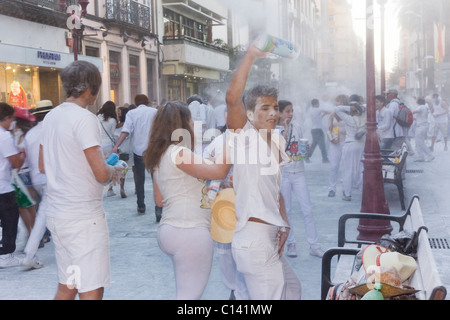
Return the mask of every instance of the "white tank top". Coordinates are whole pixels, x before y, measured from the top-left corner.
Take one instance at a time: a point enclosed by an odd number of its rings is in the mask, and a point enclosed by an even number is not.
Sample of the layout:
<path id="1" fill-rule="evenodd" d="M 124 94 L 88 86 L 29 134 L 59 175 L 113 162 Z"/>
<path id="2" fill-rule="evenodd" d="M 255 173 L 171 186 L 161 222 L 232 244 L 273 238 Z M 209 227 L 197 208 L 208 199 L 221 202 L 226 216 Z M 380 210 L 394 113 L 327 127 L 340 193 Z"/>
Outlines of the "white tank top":
<path id="1" fill-rule="evenodd" d="M 210 227 L 211 211 L 205 204 L 206 194 L 205 182 L 191 176 L 179 169 L 176 165 L 176 156 L 182 150 L 188 150 L 187 148 L 171 145 L 163 156 L 159 168 L 155 170 L 154 177 L 164 199 L 164 203 L 163 212 L 160 224 L 167 224 L 177 228 Z"/>

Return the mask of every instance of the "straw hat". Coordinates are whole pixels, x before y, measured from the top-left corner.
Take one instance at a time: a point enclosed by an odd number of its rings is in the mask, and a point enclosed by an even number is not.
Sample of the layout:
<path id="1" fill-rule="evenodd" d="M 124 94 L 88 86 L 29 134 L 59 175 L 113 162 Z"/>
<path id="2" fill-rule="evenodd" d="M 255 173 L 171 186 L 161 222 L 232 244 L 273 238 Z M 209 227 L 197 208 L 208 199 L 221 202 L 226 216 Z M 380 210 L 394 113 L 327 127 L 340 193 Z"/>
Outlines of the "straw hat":
<path id="1" fill-rule="evenodd" d="M 383 253 L 390 252 L 389 248 L 383 246 L 377 245 L 368 245 L 363 251 L 362 256 L 362 260 L 363 266 L 366 271 L 366 273 L 370 266 L 372 266 L 376 265 L 376 258 L 379 254 Z"/>
<path id="2" fill-rule="evenodd" d="M 213 240 L 223 244 L 231 243 L 233 238 L 235 229 L 237 222 L 237 218 L 235 212 L 235 194 L 233 188 L 228 188 L 222 190 L 218 193 L 214 203 L 213 202 L 212 209 L 211 228 L 210 232 Z"/>
<path id="3" fill-rule="evenodd" d="M 402 283 L 408 279 L 415 271 L 417 268 L 417 264 L 414 258 L 397 252 L 392 252 L 387 248 L 382 246 L 376 245 L 369 245 L 363 252 L 362 256 L 362 260 L 364 268 L 367 272 L 371 266 L 386 267 L 395 267 L 399 273 L 401 278 Z"/>
<path id="4" fill-rule="evenodd" d="M 53 106 L 53 105 L 52 101 L 48 100 L 43 100 L 36 103 L 35 109 L 31 111 L 33 115 L 37 114 L 46 113 L 52 110 Z"/>
<path id="5" fill-rule="evenodd" d="M 410 287 L 403 286 L 402 284 L 401 277 L 398 271 L 395 267 L 376 267 L 370 269 L 367 275 L 368 281 L 363 284 L 349 288 L 350 293 L 360 296 L 364 296 L 368 292 L 374 288 L 376 283 L 380 283 L 382 285 L 381 292 L 384 298 L 389 298 L 402 295 L 407 295 L 416 293 L 420 291 Z"/>

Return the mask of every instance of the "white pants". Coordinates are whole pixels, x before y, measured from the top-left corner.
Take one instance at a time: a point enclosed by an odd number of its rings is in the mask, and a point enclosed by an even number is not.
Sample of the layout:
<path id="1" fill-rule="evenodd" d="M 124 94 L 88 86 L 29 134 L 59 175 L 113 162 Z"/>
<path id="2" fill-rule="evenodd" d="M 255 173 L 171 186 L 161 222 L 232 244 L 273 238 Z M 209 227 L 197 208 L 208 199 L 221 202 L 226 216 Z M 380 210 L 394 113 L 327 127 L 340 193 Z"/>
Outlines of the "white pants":
<path id="1" fill-rule="evenodd" d="M 244 276 L 251 300 L 301 300 L 301 285 L 297 276 L 284 255 L 278 255 L 278 242 L 277 235 L 279 228 L 276 226 L 253 222 L 248 222 L 243 229 L 235 233 L 232 245 L 232 252 L 238 269 Z"/>
<path id="2" fill-rule="evenodd" d="M 420 160 L 426 161 L 430 160 L 433 156 L 432 153 L 428 147 L 425 142 L 427 137 L 428 129 L 428 125 L 421 125 L 417 127 L 416 128 L 415 141 L 415 145 L 417 154 L 417 158 Z"/>
<path id="3" fill-rule="evenodd" d="M 233 258 L 232 254 L 232 250 L 231 243 L 225 244 L 214 242 L 215 252 L 219 257 L 219 263 L 222 279 L 225 285 L 228 289 L 233 291 L 235 296 L 236 300 L 248 300 L 250 299 L 243 275 L 237 269 L 236 264 Z"/>
<path id="4" fill-rule="evenodd" d="M 193 228 L 176 228 L 167 224 L 159 225 L 157 237 L 158 243 L 162 251 L 170 257 L 173 263 L 176 283 L 176 289 L 175 300 L 200 300 L 208 282 L 212 266 L 213 257 L 214 251 L 213 242 L 208 228 L 203 227 Z"/>
<path id="5" fill-rule="evenodd" d="M 316 249 L 320 247 L 318 240 L 318 235 L 316 229 L 315 220 L 312 211 L 310 196 L 306 180 L 305 172 L 292 173 L 283 171 L 281 191 L 284 199 L 286 211 L 291 228 L 287 242 L 288 245 L 296 242 L 294 235 L 294 227 L 291 222 L 292 220 L 291 216 L 292 192 L 298 201 L 304 218 L 305 229 L 307 241 L 312 248 Z"/>
<path id="6" fill-rule="evenodd" d="M 343 150 L 343 154 L 342 156 L 344 160 L 343 173 L 343 188 L 345 196 L 352 196 L 352 189 L 357 189 L 362 190 L 363 178 L 363 165 L 362 161 L 364 152 L 364 143 L 360 142 L 350 142 L 344 144 Z"/>
<path id="7" fill-rule="evenodd" d="M 329 187 L 328 191 L 332 191 L 336 192 L 336 188 L 338 181 L 341 161 L 343 149 L 345 143 L 344 141 L 337 144 L 330 143 L 329 154 L 330 167 L 329 172 Z"/>
<path id="8" fill-rule="evenodd" d="M 46 207 L 47 203 L 46 186 L 42 185 L 38 186 L 33 186 L 41 198 L 38 206 L 38 210 L 36 216 L 35 222 L 30 234 L 26 245 L 24 251 L 28 259 L 32 259 L 36 254 L 38 250 L 41 241 L 45 233 L 46 229 Z"/>

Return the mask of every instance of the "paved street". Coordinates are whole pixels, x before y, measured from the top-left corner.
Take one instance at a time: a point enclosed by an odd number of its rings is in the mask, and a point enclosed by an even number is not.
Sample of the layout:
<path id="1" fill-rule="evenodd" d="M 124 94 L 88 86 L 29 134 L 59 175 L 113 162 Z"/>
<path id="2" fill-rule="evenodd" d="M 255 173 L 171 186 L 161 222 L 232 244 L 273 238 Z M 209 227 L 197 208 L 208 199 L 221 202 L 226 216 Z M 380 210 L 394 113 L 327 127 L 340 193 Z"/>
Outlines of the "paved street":
<path id="1" fill-rule="evenodd" d="M 150 175 L 147 176 L 146 191 L 147 215 L 137 216 L 132 175 L 128 174 L 126 185 L 127 199 L 121 199 L 119 195 L 103 200 L 109 223 L 111 243 L 112 286 L 106 289 L 104 298 L 108 300 L 166 300 L 172 297 L 174 290 L 174 280 L 172 266 L 168 257 L 159 250 L 156 238 L 157 224 L 152 210 L 153 205 Z M 429 229 L 429 238 L 449 239 L 450 209 L 450 152 L 443 152 L 443 143 L 438 143 L 435 152 L 436 160 L 432 163 L 414 163 L 414 156 L 409 158 L 405 190 L 408 204 L 413 195 L 419 195 L 426 225 Z M 361 204 L 361 193 L 355 192 L 352 202 L 342 201 L 340 196 L 333 198 L 327 198 L 328 165 L 321 163 L 320 152 L 316 152 L 311 163 L 306 166 L 308 180 L 318 232 L 324 249 L 337 245 L 337 222 L 340 215 L 347 212 L 359 212 Z M 19 267 L 0 270 L 0 300 L 49 300 L 53 298 L 57 286 L 56 269 L 52 241 L 38 251 L 38 255 L 45 265 L 42 269 L 25 271 Z M 295 230 L 299 255 L 296 259 L 289 258 L 303 285 L 303 300 L 320 300 L 321 259 L 309 255 L 304 235 L 304 228 L 301 215 L 296 213 L 293 223 Z M 230 293 L 222 284 L 216 257 L 208 285 L 203 300 L 227 300 Z M 450 292 L 450 248 L 433 249 L 441 279 Z M 395 185 L 385 185 L 385 191 L 392 214 L 402 214 Z M 26 239 L 23 226 L 20 225 L 17 253 L 21 256 L 20 252 L 24 247 Z M 293 208 L 299 213 L 299 205 L 294 201 Z M 342 193 L 339 185 L 337 195 Z"/>

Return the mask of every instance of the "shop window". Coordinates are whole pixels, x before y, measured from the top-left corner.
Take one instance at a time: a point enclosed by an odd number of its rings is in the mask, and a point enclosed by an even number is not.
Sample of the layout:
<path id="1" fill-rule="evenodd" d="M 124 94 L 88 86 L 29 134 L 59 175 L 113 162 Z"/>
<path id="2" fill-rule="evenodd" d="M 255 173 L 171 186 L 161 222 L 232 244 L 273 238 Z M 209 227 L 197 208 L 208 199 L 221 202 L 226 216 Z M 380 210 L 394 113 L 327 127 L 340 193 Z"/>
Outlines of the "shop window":
<path id="1" fill-rule="evenodd" d="M 33 89 L 33 79 L 35 76 L 35 69 L 28 66 L 18 65 L 13 65 L 2 63 L 0 66 L 0 101 L 4 102 L 16 107 L 32 108 L 35 104 L 37 98 Z"/>
<path id="2" fill-rule="evenodd" d="M 139 58 L 138 56 L 130 55 L 129 58 L 130 78 L 130 94 L 133 100 L 136 95 L 140 93 L 140 84 L 139 63 Z"/>
<path id="3" fill-rule="evenodd" d="M 120 88 L 121 80 L 120 57 L 120 53 L 112 51 L 109 52 L 110 60 L 110 99 L 117 104 L 121 103 L 120 102 Z"/>
<path id="4" fill-rule="evenodd" d="M 147 90 L 148 94 L 154 98 L 156 98 L 155 92 L 156 92 L 155 88 L 154 79 L 155 78 L 154 71 L 154 65 L 153 65 L 155 61 L 154 59 L 147 59 Z"/>

